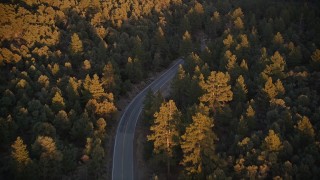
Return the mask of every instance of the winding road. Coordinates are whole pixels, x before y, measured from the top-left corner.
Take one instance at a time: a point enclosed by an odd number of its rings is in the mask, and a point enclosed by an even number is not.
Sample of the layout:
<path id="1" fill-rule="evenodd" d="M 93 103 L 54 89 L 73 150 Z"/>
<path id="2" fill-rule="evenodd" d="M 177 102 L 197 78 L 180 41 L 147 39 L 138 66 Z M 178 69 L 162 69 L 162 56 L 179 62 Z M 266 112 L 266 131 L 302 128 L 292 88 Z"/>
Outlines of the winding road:
<path id="1" fill-rule="evenodd" d="M 185 61 L 183 59 L 179 59 L 175 64 L 149 85 L 140 92 L 131 102 L 126 108 L 123 113 L 117 128 L 114 147 L 113 156 L 112 176 L 112 180 L 134 180 L 134 165 L 133 146 L 134 134 L 136 125 L 141 112 L 143 108 L 143 102 L 149 88 L 154 92 L 156 92 L 169 82 L 175 75 L 178 69 L 179 65 Z"/>

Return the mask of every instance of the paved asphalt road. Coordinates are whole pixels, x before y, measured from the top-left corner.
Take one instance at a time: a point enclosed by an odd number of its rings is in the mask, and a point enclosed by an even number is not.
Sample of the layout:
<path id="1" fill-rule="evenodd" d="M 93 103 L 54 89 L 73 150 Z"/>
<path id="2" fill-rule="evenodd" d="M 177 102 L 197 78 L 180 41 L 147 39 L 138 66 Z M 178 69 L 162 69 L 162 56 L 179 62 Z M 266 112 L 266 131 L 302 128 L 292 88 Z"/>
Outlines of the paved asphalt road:
<path id="1" fill-rule="evenodd" d="M 159 90 L 171 80 L 175 75 L 178 69 L 179 65 L 183 63 L 183 59 L 179 59 L 174 65 L 159 77 L 155 80 L 147 87 L 140 92 L 131 102 L 126 108 L 122 115 L 117 129 L 114 148 L 113 155 L 112 180 L 130 180 L 134 179 L 134 171 L 133 146 L 133 142 L 135 129 L 138 119 L 143 107 L 143 103 L 145 96 L 149 88 L 154 92 Z"/>

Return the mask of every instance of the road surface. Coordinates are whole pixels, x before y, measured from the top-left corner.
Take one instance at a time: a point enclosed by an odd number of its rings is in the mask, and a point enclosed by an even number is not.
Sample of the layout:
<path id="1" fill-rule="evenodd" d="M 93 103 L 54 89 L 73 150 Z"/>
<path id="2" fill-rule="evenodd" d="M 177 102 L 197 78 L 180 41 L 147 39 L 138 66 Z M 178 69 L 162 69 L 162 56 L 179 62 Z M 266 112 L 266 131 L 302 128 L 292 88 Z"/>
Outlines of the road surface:
<path id="1" fill-rule="evenodd" d="M 118 126 L 116 134 L 113 155 L 112 180 L 134 180 L 134 172 L 133 145 L 134 135 L 136 124 L 143 107 L 143 103 L 145 96 L 147 93 L 148 89 L 150 89 L 154 92 L 156 92 L 169 82 L 175 75 L 177 71 L 180 63 L 181 65 L 184 61 L 180 58 L 174 65 L 154 81 L 137 95 L 126 108 L 123 113 Z"/>

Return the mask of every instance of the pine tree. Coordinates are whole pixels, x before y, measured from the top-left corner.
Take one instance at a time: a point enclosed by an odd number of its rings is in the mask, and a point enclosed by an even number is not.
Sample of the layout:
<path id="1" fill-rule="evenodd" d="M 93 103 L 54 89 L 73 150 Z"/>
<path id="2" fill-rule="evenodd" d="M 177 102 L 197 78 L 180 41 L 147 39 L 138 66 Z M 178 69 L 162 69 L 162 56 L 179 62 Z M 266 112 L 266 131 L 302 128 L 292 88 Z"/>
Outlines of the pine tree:
<path id="1" fill-rule="evenodd" d="M 83 46 L 82 42 L 79 37 L 78 34 L 74 33 L 71 38 L 71 45 L 70 50 L 72 54 L 74 54 L 81 53 L 83 50 Z"/>
<path id="2" fill-rule="evenodd" d="M 249 43 L 248 38 L 246 34 L 241 34 L 240 37 L 241 41 L 240 46 L 243 48 L 249 48 Z"/>
<path id="3" fill-rule="evenodd" d="M 103 168 L 105 168 L 104 164 L 105 162 L 104 158 L 105 156 L 105 152 L 102 146 L 101 145 L 101 140 L 98 138 L 94 141 L 91 153 L 91 160 L 89 164 L 89 174 L 91 174 L 94 178 L 95 179 L 99 179 L 100 176 L 101 178 L 101 174 L 100 174 Z"/>
<path id="4" fill-rule="evenodd" d="M 267 149 L 270 151 L 280 151 L 282 148 L 282 143 L 279 137 L 273 130 L 269 130 L 269 132 L 268 136 L 264 139 L 266 144 Z"/>
<path id="5" fill-rule="evenodd" d="M 316 70 L 320 70 L 320 49 L 316 49 L 311 56 L 311 63 L 312 67 Z"/>
<path id="6" fill-rule="evenodd" d="M 75 104 L 73 103 L 77 100 L 79 100 L 79 88 L 80 84 L 81 83 L 77 82 L 77 79 L 73 77 L 70 77 L 68 81 L 67 88 L 66 86 L 67 97 L 69 101 L 70 104 Z"/>
<path id="7" fill-rule="evenodd" d="M 283 96 L 285 93 L 285 89 L 280 79 L 278 79 L 275 84 L 276 90 L 277 90 L 277 94 Z"/>
<path id="8" fill-rule="evenodd" d="M 70 132 L 71 138 L 75 140 L 82 141 L 87 137 L 91 137 L 89 136 L 92 135 L 93 131 L 93 125 L 88 116 L 88 113 L 85 111 L 81 116 L 81 117 L 74 121 L 72 128 Z"/>
<path id="9" fill-rule="evenodd" d="M 234 25 L 236 29 L 240 30 L 244 28 L 244 24 L 241 18 L 239 17 L 237 17 L 234 21 Z"/>
<path id="10" fill-rule="evenodd" d="M 246 100 L 248 91 L 242 75 L 241 75 L 237 78 L 236 83 L 233 89 L 234 96 L 234 100 L 238 102 L 245 102 Z"/>
<path id="11" fill-rule="evenodd" d="M 54 126 L 58 129 L 56 130 L 60 133 L 63 133 L 59 135 L 65 134 L 64 135 L 70 130 L 71 124 L 71 123 L 66 112 L 63 110 L 60 111 L 56 114 L 54 120 L 53 119 Z"/>
<path id="12" fill-rule="evenodd" d="M 282 36 L 280 32 L 276 32 L 278 33 L 275 35 L 273 40 L 274 44 L 280 45 L 284 43 L 283 37 Z"/>
<path id="13" fill-rule="evenodd" d="M 99 99 L 106 97 L 106 94 L 103 87 L 102 88 L 102 83 L 101 85 L 99 77 L 97 74 L 93 74 L 93 80 L 92 78 L 89 86 L 89 91 L 93 98 L 97 100 L 101 100 Z"/>
<path id="14" fill-rule="evenodd" d="M 55 141 L 51 137 L 43 136 L 38 136 L 36 140 L 32 146 L 32 148 L 35 153 L 39 158 L 39 175 L 41 179 L 60 179 L 62 174 L 61 173 L 61 164 L 63 157 L 62 153 L 57 149 L 57 146 Z"/>
<path id="15" fill-rule="evenodd" d="M 205 93 L 201 98 L 200 96 L 200 101 L 208 104 L 210 108 L 215 108 L 219 107 L 224 106 L 225 103 L 231 101 L 233 97 L 233 94 L 231 90 L 231 86 L 229 85 L 230 77 L 228 73 L 224 74 L 225 73 L 221 72 L 212 71 L 206 82 L 203 87 Z"/>
<path id="16" fill-rule="evenodd" d="M 231 49 L 230 48 L 234 42 L 233 40 L 233 36 L 230 34 L 226 35 L 228 36 L 223 40 L 223 43 L 227 49 Z"/>
<path id="17" fill-rule="evenodd" d="M 115 90 L 118 90 L 117 84 L 118 84 L 120 80 L 115 71 L 113 66 L 111 62 L 110 61 L 104 66 L 103 71 L 103 77 L 101 78 L 104 89 L 108 92 L 115 92 Z"/>
<path id="18" fill-rule="evenodd" d="M 278 94 L 277 91 L 276 86 L 273 84 L 272 79 L 270 76 L 265 84 L 264 89 L 263 87 L 263 92 L 265 92 L 270 100 L 274 99 L 277 95 Z"/>
<path id="19" fill-rule="evenodd" d="M 180 44 L 180 51 L 179 51 L 181 56 L 185 56 L 189 55 L 190 52 L 192 52 L 192 41 L 191 36 L 188 31 L 186 31 L 183 36 L 182 39 L 181 43 Z"/>
<path id="20" fill-rule="evenodd" d="M 153 120 L 154 115 L 159 109 L 161 105 L 164 100 L 164 99 L 159 91 L 155 96 L 152 91 L 153 90 L 149 90 L 146 95 L 144 102 L 143 111 L 143 118 L 147 124 L 147 125 L 151 125 Z"/>
<path id="21" fill-rule="evenodd" d="M 268 75 L 274 77 L 274 78 L 278 78 L 280 79 L 285 77 L 284 71 L 286 66 L 286 62 L 283 57 L 282 57 L 278 51 L 277 50 L 271 58 L 271 64 L 267 65 L 265 71 Z"/>
<path id="22" fill-rule="evenodd" d="M 301 64 L 303 56 L 301 50 L 300 46 L 295 46 L 293 42 L 291 42 L 287 45 L 289 52 L 289 53 L 287 57 L 287 64 L 289 67 L 293 67 L 298 66 Z"/>
<path id="23" fill-rule="evenodd" d="M 99 118 L 96 123 L 96 129 L 95 133 L 96 137 L 97 137 L 103 141 L 104 141 L 104 140 L 106 136 L 106 126 L 107 124 L 104 118 Z"/>
<path id="24" fill-rule="evenodd" d="M 313 127 L 310 121 L 309 122 L 309 118 L 305 116 L 304 117 L 303 115 L 302 120 L 299 121 L 296 128 L 303 134 L 307 135 L 313 138 L 315 136 L 315 132 Z"/>
<path id="25" fill-rule="evenodd" d="M 154 115 L 155 119 L 154 124 L 150 129 L 152 133 L 151 135 L 148 135 L 148 141 L 153 141 L 154 149 L 155 150 L 153 150 L 155 154 L 164 154 L 164 156 L 168 158 L 167 159 L 163 161 L 167 161 L 167 170 L 168 176 L 170 173 L 170 168 L 171 158 L 173 157 L 174 149 L 179 144 L 177 140 L 179 136 L 178 127 L 180 115 L 180 113 L 177 108 L 174 102 L 175 101 L 169 100 L 168 102 L 162 103 L 161 108 L 160 106 L 160 111 L 155 113 Z"/>
<path id="26" fill-rule="evenodd" d="M 238 66 L 237 62 L 236 64 L 237 59 L 236 55 L 232 54 L 233 53 L 229 50 L 227 50 L 224 55 L 224 56 L 225 57 L 220 59 L 219 69 L 222 71 L 226 70 L 230 70 L 234 68 L 237 69 L 236 66 Z"/>
<path id="27" fill-rule="evenodd" d="M 129 57 L 126 65 L 125 70 L 127 76 L 130 81 L 134 83 L 139 82 L 142 78 L 143 76 L 142 65 L 139 59 L 137 58 L 131 59 L 133 58 Z"/>
<path id="28" fill-rule="evenodd" d="M 188 98 L 189 84 L 190 86 L 191 80 L 189 74 L 186 74 L 186 73 L 182 65 L 179 65 L 178 73 L 177 74 L 173 80 L 172 85 L 172 94 L 171 92 L 174 102 L 180 107 L 185 107 L 187 106 Z"/>
<path id="29" fill-rule="evenodd" d="M 198 112 L 192 117 L 193 121 L 186 129 L 186 133 L 182 136 L 182 141 L 181 146 L 183 153 L 183 159 L 181 163 L 185 168 L 186 173 L 191 177 L 200 178 L 209 173 L 212 167 L 212 164 L 214 160 L 215 152 L 215 147 L 214 143 L 218 139 L 212 130 L 213 124 L 213 120 L 208 117 L 208 113 L 204 114 Z"/>
<path id="30" fill-rule="evenodd" d="M 63 110 L 65 108 L 65 104 L 64 99 L 61 94 L 57 91 L 52 99 L 52 106 L 54 110 L 58 112 L 59 110 Z"/>
<path id="31" fill-rule="evenodd" d="M 204 63 L 203 62 L 201 59 L 196 53 L 192 52 L 192 54 L 191 52 L 187 58 L 186 58 L 184 67 L 186 71 L 187 74 L 192 74 L 194 70 L 197 67 L 195 66 L 200 66 Z"/>
<path id="32" fill-rule="evenodd" d="M 16 169 L 18 174 L 23 173 L 25 169 L 32 161 L 30 158 L 29 153 L 26 146 L 23 141 L 20 137 L 17 137 L 16 141 L 11 145 L 12 149 L 11 156 L 14 162 L 14 165 Z"/>

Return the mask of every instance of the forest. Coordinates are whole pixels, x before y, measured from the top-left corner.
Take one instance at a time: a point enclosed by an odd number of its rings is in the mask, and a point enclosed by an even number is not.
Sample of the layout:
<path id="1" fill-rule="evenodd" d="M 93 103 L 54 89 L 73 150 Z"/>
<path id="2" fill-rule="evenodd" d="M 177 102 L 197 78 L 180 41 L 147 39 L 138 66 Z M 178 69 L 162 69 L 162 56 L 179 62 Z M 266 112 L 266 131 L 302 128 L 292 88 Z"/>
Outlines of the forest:
<path id="1" fill-rule="evenodd" d="M 180 57 L 185 60 L 171 84 L 170 96 L 149 92 L 145 100 L 141 121 L 145 130 L 144 147 L 144 161 L 150 173 L 145 175 L 147 179 L 315 179 L 320 177 L 320 72 L 320 2 L 315 0 L 117 0 L 12 0 L 0 3 L 0 179 L 112 179 L 108 167 L 110 143 L 114 137 L 112 131 L 117 125 L 120 108 L 117 103 L 122 98 L 126 98 L 136 85 L 144 81 L 155 72 L 159 72 L 168 67 L 170 63 Z"/>

